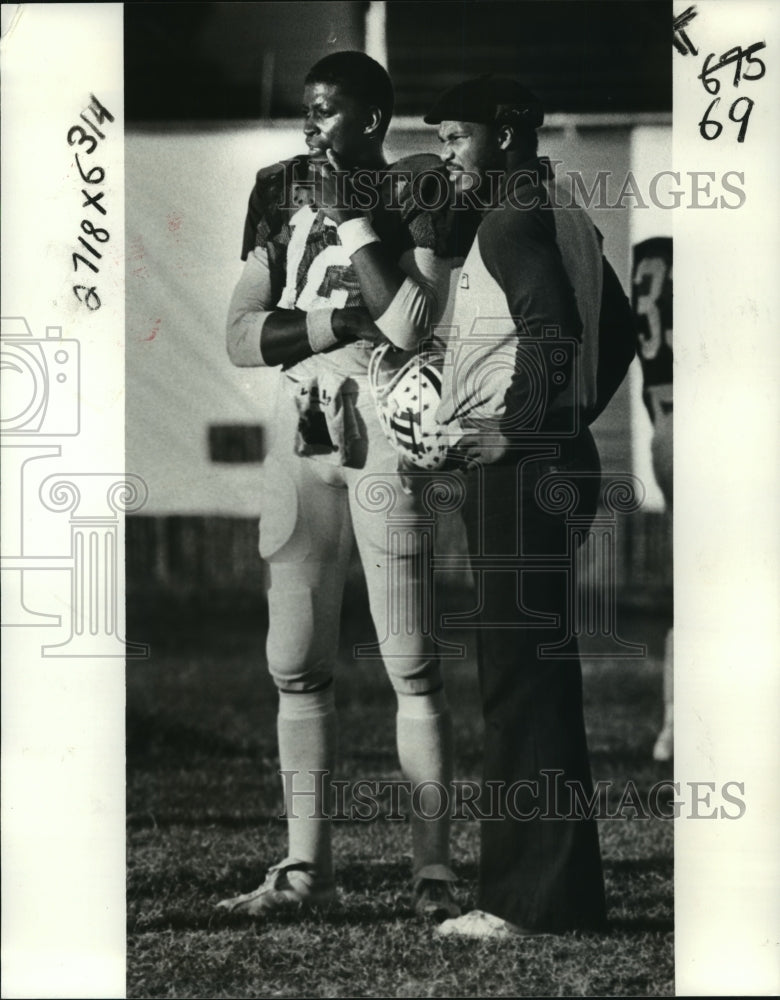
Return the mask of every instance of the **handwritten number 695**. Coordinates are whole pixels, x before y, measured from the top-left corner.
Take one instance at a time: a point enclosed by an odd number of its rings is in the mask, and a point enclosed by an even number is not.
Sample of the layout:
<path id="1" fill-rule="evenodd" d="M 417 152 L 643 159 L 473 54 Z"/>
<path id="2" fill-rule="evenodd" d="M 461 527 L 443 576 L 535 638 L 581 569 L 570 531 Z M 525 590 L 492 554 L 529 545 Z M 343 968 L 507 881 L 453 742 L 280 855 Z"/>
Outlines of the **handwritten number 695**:
<path id="1" fill-rule="evenodd" d="M 742 123 L 736 139 L 740 143 L 744 141 L 746 134 L 750 115 L 754 106 L 754 101 L 750 98 L 742 96 L 736 99 L 729 110 L 728 118 L 735 123 Z M 712 141 L 719 137 L 723 129 L 723 125 L 715 119 L 710 117 L 711 112 L 720 103 L 720 98 L 715 98 L 707 108 L 703 117 L 699 123 L 700 134 L 705 140 Z M 739 104 L 745 105 L 741 114 L 736 113 Z"/>

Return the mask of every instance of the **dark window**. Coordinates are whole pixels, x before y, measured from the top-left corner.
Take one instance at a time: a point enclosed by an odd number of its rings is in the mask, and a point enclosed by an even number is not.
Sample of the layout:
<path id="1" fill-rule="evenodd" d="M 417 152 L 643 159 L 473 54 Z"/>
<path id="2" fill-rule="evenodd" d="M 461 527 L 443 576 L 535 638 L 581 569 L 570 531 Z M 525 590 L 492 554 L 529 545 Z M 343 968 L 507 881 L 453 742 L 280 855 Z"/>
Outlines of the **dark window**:
<path id="1" fill-rule="evenodd" d="M 493 0 L 388 2 L 386 6 L 389 69 L 397 92 L 396 114 L 421 115 L 438 91 L 466 77 L 489 71 L 514 76 L 535 89 L 549 111 L 671 111 L 672 5 L 666 0 Z M 299 2 L 241 3 L 125 3 L 125 113 L 127 121 L 234 119 L 299 116 L 303 77 L 312 64 L 330 51 L 363 48 L 366 2 L 303 0 Z"/>
<path id="2" fill-rule="evenodd" d="M 590 112 L 672 111 L 672 3 L 564 0 L 444 2 L 388 3 L 387 21 L 389 69 L 396 87 L 396 113 L 416 115 L 422 113 L 440 91 L 462 79 L 488 72 L 517 78 L 536 92 L 547 111 Z"/>

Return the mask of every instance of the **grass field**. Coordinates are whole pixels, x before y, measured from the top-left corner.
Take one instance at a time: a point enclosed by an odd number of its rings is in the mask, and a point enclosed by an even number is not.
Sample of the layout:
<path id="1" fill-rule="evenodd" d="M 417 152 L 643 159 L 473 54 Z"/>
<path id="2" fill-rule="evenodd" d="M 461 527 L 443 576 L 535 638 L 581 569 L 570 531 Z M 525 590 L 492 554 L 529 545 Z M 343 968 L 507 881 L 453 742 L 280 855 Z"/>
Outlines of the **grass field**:
<path id="1" fill-rule="evenodd" d="M 285 856 L 285 843 L 277 769 L 274 690 L 263 657 L 264 621 L 243 615 L 191 617 L 131 608 L 128 634 L 152 644 L 152 659 L 127 665 L 128 923 L 127 988 L 129 997 L 456 997 L 673 995 L 673 823 L 661 819 L 601 820 L 600 825 L 611 929 L 604 935 L 568 935 L 498 944 L 438 940 L 411 915 L 407 896 L 410 858 L 408 823 L 383 819 L 333 824 L 340 905 L 328 914 L 260 926 L 214 919 L 214 904 L 221 898 L 256 887 L 268 866 Z M 584 664 L 587 720 L 595 780 L 612 779 L 622 787 L 630 777 L 642 794 L 672 770 L 651 760 L 651 749 L 660 714 L 660 655 L 663 627 L 659 620 L 621 619 L 623 637 L 650 643 L 646 660 L 611 661 L 588 655 Z M 393 695 L 381 666 L 373 662 L 348 663 L 346 653 L 337 686 L 341 777 L 400 778 L 394 744 Z M 446 668 L 456 732 L 456 778 L 479 777 L 481 733 L 474 664 L 469 659 Z M 461 903 L 474 901 L 479 825 L 471 820 L 453 823 L 453 861 Z M 363 613 L 347 621 L 342 647 L 349 651 Z"/>

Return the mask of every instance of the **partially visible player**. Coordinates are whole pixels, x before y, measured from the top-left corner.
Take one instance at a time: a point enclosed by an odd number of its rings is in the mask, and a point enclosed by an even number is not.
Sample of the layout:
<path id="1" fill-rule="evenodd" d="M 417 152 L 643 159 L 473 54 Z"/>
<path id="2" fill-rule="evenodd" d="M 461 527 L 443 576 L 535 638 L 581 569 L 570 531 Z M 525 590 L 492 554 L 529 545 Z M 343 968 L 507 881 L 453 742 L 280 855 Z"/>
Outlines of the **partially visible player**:
<path id="1" fill-rule="evenodd" d="M 310 70 L 304 85 L 304 134 L 309 153 L 260 170 L 250 199 L 242 257 L 247 263 L 230 302 L 227 337 L 228 353 L 235 366 L 278 368 L 277 403 L 261 501 L 260 551 L 270 570 L 268 664 L 279 692 L 278 734 L 281 769 L 287 779 L 289 855 L 270 869 L 266 881 L 255 891 L 220 903 L 227 910 L 262 919 L 279 911 L 328 904 L 335 896 L 328 809 L 337 748 L 333 682 L 343 590 L 354 539 L 366 577 L 372 617 L 397 702 L 397 747 L 404 774 L 415 785 L 428 781 L 420 812 L 438 816 L 439 796 L 434 783 L 449 786 L 452 765 L 451 724 L 438 660 L 424 623 L 426 590 L 416 526 L 422 513 L 417 496 L 395 488 L 393 515 L 405 519 L 405 547 L 397 548 L 389 539 L 385 510 L 372 509 L 366 499 L 372 479 L 382 490 L 395 483 L 399 456 L 383 434 L 367 384 L 367 363 L 376 345 L 389 342 L 400 351 L 413 350 L 440 316 L 449 290 L 450 266 L 431 216 L 405 198 L 404 172 L 420 166 L 413 158 L 388 167 L 382 146 L 393 109 L 393 86 L 383 67 L 361 52 L 338 52 L 325 57 Z M 414 901 L 417 913 L 439 919 L 459 913 L 452 895 L 448 855 L 449 819 L 412 816 Z M 319 816 L 310 794 L 322 788 Z"/>
<path id="2" fill-rule="evenodd" d="M 673 245 L 671 237 L 656 237 L 641 242 L 634 248 L 632 305 L 636 319 L 639 339 L 638 351 L 643 373 L 643 398 L 653 424 L 653 436 L 651 446 L 653 470 L 663 496 L 670 523 L 673 509 L 673 346 L 672 341 L 673 319 Z M 663 724 L 654 745 L 653 756 L 656 761 L 669 761 L 674 753 L 673 696 L 673 626 L 666 634 L 663 668 L 663 688 L 664 710 Z"/>

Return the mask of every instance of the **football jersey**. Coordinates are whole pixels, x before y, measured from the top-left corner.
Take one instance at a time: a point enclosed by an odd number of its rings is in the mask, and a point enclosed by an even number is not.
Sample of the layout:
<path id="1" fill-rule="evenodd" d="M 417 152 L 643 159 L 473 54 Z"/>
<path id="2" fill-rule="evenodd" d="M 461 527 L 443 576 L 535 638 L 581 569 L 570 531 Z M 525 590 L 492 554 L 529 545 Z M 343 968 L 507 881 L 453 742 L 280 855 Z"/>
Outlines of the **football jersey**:
<path id="1" fill-rule="evenodd" d="M 266 253 L 272 288 L 270 308 L 309 310 L 361 306 L 365 305 L 352 261 L 340 241 L 337 224 L 310 204 L 307 157 L 296 157 L 260 171 L 250 199 L 244 234 L 242 257 L 245 261 L 251 252 Z M 417 207 L 407 177 L 438 166 L 438 158 L 424 155 L 406 158 L 377 173 L 379 203 L 369 212 L 370 223 L 383 245 L 406 273 L 414 275 L 414 256 L 417 251 L 428 251 L 446 262 L 447 244 L 442 222 L 431 212 Z M 375 340 L 350 341 L 285 368 L 290 376 L 305 378 L 328 369 L 341 376 L 365 374 Z"/>
<path id="2" fill-rule="evenodd" d="M 633 248 L 632 289 L 632 303 L 636 319 L 638 338 L 638 352 L 642 368 L 644 389 L 671 384 L 673 380 L 673 355 L 672 334 L 673 326 L 672 237 L 656 237 L 642 241 Z"/>

